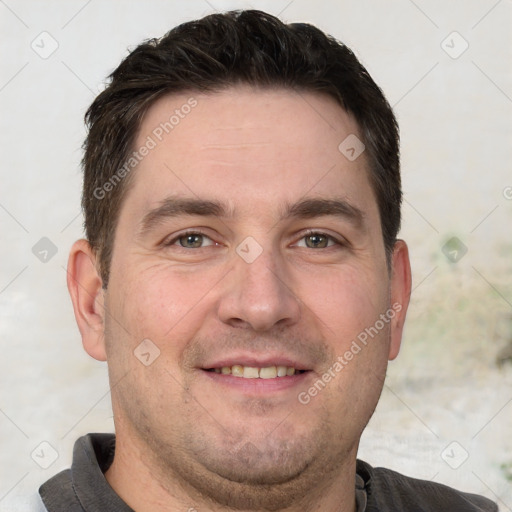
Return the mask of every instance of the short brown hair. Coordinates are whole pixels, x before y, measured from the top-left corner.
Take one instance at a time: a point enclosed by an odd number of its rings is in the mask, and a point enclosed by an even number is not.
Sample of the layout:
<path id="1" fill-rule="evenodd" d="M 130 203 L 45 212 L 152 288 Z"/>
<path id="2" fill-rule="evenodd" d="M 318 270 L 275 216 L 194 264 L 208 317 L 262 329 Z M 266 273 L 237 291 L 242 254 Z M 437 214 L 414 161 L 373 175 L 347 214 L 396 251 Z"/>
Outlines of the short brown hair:
<path id="1" fill-rule="evenodd" d="M 110 76 L 109 86 L 92 102 L 85 116 L 88 132 L 84 145 L 85 153 L 83 159 L 84 181 L 82 205 L 84 211 L 86 236 L 98 257 L 103 286 L 107 286 L 115 231 L 120 208 L 131 174 L 106 189 L 105 184 L 119 175 L 119 171 L 130 157 L 137 132 L 146 111 L 156 100 L 166 94 L 188 91 L 213 92 L 241 83 L 259 86 L 282 87 L 328 94 L 357 119 L 370 167 L 369 177 L 377 200 L 388 263 L 400 225 L 401 191 L 398 126 L 391 108 L 382 92 L 349 48 L 312 25 L 301 23 L 286 24 L 275 17 L 256 9 L 215 14 L 177 26 L 161 38 L 146 41 L 134 49 Z"/>

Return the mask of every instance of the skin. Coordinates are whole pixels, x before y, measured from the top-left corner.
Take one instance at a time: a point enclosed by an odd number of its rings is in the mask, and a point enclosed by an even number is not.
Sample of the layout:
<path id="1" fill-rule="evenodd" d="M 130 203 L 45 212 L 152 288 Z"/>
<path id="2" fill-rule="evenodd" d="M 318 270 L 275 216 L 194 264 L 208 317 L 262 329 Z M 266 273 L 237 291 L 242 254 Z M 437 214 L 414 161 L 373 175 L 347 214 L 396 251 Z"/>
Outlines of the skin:
<path id="1" fill-rule="evenodd" d="M 369 181 L 365 154 L 350 162 L 337 148 L 349 134 L 360 134 L 356 121 L 330 98 L 319 94 L 239 86 L 208 95 L 195 93 L 166 96 L 152 105 L 143 119 L 135 146 L 139 147 L 159 124 L 193 96 L 198 104 L 138 165 L 121 210 L 115 236 L 108 288 L 103 290 L 96 257 L 85 240 L 76 241 L 70 254 L 68 283 L 85 350 L 94 358 L 108 362 L 117 440 L 115 460 L 105 475 L 109 484 L 136 511 L 218 510 L 355 511 L 355 463 L 359 439 L 380 397 L 388 361 L 398 354 L 411 286 L 410 267 L 406 243 L 397 241 L 388 272 L 376 199 Z M 222 360 L 246 358 L 286 358 L 310 371 L 290 379 L 288 387 L 213 374 L 203 370 Z M 357 335 L 375 323 L 395 303 L 402 308 L 306 405 L 297 400 L 300 392 L 307 391 L 348 349 Z M 167 198 L 203 199 L 225 203 L 229 216 L 182 215 L 165 217 L 141 233 L 142 221 Z M 327 214 L 283 217 L 285 206 L 306 199 L 342 199 L 363 214 L 359 224 L 346 216 Z M 161 354 L 147 367 L 133 353 L 143 339 L 150 339 Z M 183 231 L 200 229 L 205 236 L 191 239 L 198 247 L 183 247 Z M 258 245 L 262 252 L 250 264 L 241 257 L 240 246 L 254 255 Z M 258 243 L 250 246 L 239 244 L 250 236 Z M 325 234 L 312 239 L 307 230 Z"/>

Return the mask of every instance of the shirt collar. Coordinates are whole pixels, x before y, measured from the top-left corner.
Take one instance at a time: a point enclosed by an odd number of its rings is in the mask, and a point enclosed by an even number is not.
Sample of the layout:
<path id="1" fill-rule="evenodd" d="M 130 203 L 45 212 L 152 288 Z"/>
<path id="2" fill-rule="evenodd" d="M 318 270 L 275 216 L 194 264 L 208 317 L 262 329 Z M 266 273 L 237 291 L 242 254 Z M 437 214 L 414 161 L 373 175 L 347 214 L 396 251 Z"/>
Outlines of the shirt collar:
<path id="1" fill-rule="evenodd" d="M 115 448 L 115 434 L 89 434 L 78 439 L 75 444 L 73 452 L 73 460 L 71 470 L 71 475 L 73 488 L 83 508 L 88 512 L 102 512 L 106 510 L 110 512 L 134 512 L 116 493 L 105 478 L 104 473 L 112 464 Z"/>

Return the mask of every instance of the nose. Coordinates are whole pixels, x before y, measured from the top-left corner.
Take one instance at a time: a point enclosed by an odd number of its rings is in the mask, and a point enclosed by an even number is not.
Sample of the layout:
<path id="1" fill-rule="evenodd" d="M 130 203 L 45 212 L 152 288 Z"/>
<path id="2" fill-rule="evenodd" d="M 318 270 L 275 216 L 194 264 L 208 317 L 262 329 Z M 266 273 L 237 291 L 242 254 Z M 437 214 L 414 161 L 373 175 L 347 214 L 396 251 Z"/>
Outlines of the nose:
<path id="1" fill-rule="evenodd" d="M 218 314 L 221 321 L 233 327 L 248 328 L 261 332 L 269 330 L 276 326 L 290 326 L 298 322 L 301 313 L 300 302 L 291 287 L 292 283 L 284 268 L 284 263 L 273 256 L 272 252 L 268 249 L 263 251 L 254 261 L 248 262 L 234 254 L 234 266 L 233 271 L 229 273 L 224 285 L 218 308 Z"/>

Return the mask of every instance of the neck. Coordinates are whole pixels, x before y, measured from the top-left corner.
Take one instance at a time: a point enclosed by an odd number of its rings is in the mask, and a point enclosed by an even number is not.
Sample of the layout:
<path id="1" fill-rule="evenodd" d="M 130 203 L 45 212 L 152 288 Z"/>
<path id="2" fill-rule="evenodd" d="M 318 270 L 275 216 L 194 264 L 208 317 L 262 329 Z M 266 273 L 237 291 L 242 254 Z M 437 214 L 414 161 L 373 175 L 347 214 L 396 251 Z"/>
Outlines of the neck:
<path id="1" fill-rule="evenodd" d="M 165 473 L 148 456 L 149 448 L 132 437 L 118 433 L 116 437 L 116 449 L 113 463 L 105 474 L 108 483 L 127 505 L 138 512 L 166 512 L 178 510 L 209 512 L 217 512 L 235 509 L 239 512 L 261 512 L 271 510 L 278 512 L 352 512 L 356 510 L 355 496 L 356 448 L 353 453 L 346 457 L 344 463 L 339 465 L 336 470 L 325 474 L 320 485 L 316 481 L 311 483 L 311 489 L 301 498 L 280 508 L 260 508 L 255 499 L 249 508 L 230 507 L 217 503 L 214 496 L 205 496 L 178 475 Z M 247 494 L 247 488 L 239 490 Z M 221 478 L 215 474 L 212 478 Z M 237 485 L 230 482 L 226 484 Z M 237 492 L 234 488 L 233 493 Z"/>

